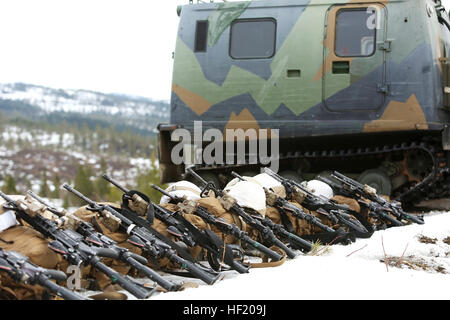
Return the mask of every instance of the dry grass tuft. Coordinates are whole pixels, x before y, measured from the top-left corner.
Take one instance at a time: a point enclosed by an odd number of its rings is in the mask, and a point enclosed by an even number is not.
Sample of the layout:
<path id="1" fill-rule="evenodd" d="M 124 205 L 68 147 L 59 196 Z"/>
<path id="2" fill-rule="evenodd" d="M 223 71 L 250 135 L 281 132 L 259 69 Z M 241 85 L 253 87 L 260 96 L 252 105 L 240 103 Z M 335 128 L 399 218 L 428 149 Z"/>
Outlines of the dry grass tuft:
<path id="1" fill-rule="evenodd" d="M 443 242 L 449 245 L 450 245 L 450 236 L 442 240 Z"/>
<path id="2" fill-rule="evenodd" d="M 330 247 L 330 245 L 327 245 L 323 246 L 320 240 L 315 241 L 317 242 L 312 242 L 312 247 L 311 251 L 306 254 L 309 256 L 319 256 L 330 253 L 331 252 Z"/>
<path id="3" fill-rule="evenodd" d="M 422 235 L 420 235 L 418 239 L 419 242 L 427 244 L 436 244 L 438 240 L 439 239 L 433 238 L 432 238 Z"/>
<path id="4" fill-rule="evenodd" d="M 406 257 L 400 257 L 390 256 L 380 260 L 380 262 L 384 263 L 392 267 L 402 268 L 405 266 L 410 269 L 415 270 L 421 271 L 436 272 L 444 274 L 448 274 L 448 271 L 443 267 L 439 265 L 431 265 L 423 259 L 413 256 L 415 255 L 411 255 Z"/>

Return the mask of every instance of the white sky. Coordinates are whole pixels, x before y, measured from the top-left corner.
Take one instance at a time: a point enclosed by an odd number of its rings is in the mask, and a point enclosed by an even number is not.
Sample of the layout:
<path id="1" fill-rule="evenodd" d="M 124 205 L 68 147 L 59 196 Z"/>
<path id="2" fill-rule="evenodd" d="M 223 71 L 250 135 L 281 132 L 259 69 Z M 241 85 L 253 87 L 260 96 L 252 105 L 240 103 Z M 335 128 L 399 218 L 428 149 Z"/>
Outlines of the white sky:
<path id="1" fill-rule="evenodd" d="M 178 21 L 175 7 L 179 4 L 187 4 L 189 0 L 0 0 L 0 82 L 23 82 L 43 85 L 59 88 L 88 89 L 106 92 L 126 93 L 154 98 L 169 100 L 172 74 L 172 55 L 175 45 Z M 445 7 L 450 8 L 450 0 L 443 0 Z"/>

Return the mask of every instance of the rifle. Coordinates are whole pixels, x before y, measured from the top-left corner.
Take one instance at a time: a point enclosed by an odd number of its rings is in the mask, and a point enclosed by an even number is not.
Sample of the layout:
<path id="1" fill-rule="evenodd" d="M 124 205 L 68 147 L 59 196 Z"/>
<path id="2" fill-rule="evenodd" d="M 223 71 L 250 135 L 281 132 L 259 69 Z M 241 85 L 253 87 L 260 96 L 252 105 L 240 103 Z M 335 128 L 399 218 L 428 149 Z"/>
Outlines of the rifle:
<path id="1" fill-rule="evenodd" d="M 377 194 L 375 189 L 368 186 L 360 183 L 350 178 L 343 175 L 336 171 L 331 175 L 340 182 L 353 193 L 360 197 L 365 198 L 380 205 L 382 209 L 391 213 L 400 221 L 404 219 L 410 221 L 414 222 L 418 224 L 424 224 L 423 216 L 410 215 L 403 211 L 399 202 L 395 201 L 389 201 L 382 197 Z"/>
<path id="2" fill-rule="evenodd" d="M 103 234 L 96 231 L 93 225 L 80 219 L 74 215 L 70 215 L 70 218 L 77 220 L 77 227 L 75 231 L 84 236 L 86 241 L 97 247 L 107 248 L 116 251 L 118 255 L 118 260 L 123 262 L 139 271 L 139 272 L 152 280 L 168 291 L 175 291 L 179 289 L 179 286 L 167 280 L 147 266 L 147 259 L 137 254 L 131 252 L 128 249 L 118 246 L 117 242 Z M 30 190 L 29 189 L 28 194 L 46 207 L 48 211 L 49 211 L 61 218 L 65 218 L 68 214 L 66 210 L 62 209 L 58 209 L 47 202 L 42 198 Z"/>
<path id="3" fill-rule="evenodd" d="M 319 176 L 318 175 L 317 179 L 327 184 L 338 194 L 351 198 L 355 199 L 360 205 L 365 207 L 368 209 L 369 215 L 379 220 L 383 220 L 388 222 L 395 226 L 403 226 L 404 224 L 400 221 L 394 218 L 387 213 L 393 211 L 389 208 L 385 208 L 378 203 L 372 201 L 369 203 L 363 199 L 360 195 L 352 191 L 348 188 L 344 187 L 345 186 L 325 177 Z"/>
<path id="4" fill-rule="evenodd" d="M 190 168 L 185 170 L 202 183 L 203 187 L 200 197 L 206 197 L 208 192 L 213 190 L 215 196 L 219 197 L 219 199 L 228 201 L 230 205 L 226 209 L 231 211 L 239 216 L 243 219 L 245 223 L 259 232 L 264 242 L 270 245 L 274 245 L 279 248 L 283 250 L 289 258 L 293 258 L 297 255 L 293 251 L 277 238 L 272 230 L 268 227 L 262 224 L 260 220 L 251 215 L 246 212 L 244 208 L 237 204 L 235 200 L 230 197 L 226 192 L 217 188 L 216 187 L 213 182 L 207 182 L 200 176 Z"/>
<path id="5" fill-rule="evenodd" d="M 193 261 L 173 242 L 152 228 L 147 221 L 137 215 L 133 212 L 129 211 L 126 217 L 115 209 L 108 205 L 101 205 L 91 200 L 67 184 L 62 187 L 84 201 L 88 204 L 88 209 L 101 214 L 108 213 L 120 220 L 120 228 L 129 235 L 128 242 L 142 249 L 144 253 L 148 256 L 156 263 L 156 258 L 166 258 L 185 269 L 194 276 L 211 285 L 218 280 L 219 275 L 215 274 L 214 275 L 203 269 Z M 184 256 L 184 258 L 178 256 L 177 253 Z M 173 249 L 175 246 L 177 250 Z"/>
<path id="6" fill-rule="evenodd" d="M 212 214 L 205 208 L 201 206 L 189 203 L 184 199 L 171 195 L 171 194 L 155 185 L 152 185 L 153 188 L 171 199 L 175 204 L 179 204 L 183 203 L 186 207 L 191 206 L 189 213 L 195 214 L 201 218 L 207 223 L 215 226 L 221 232 L 225 234 L 231 235 L 243 242 L 249 245 L 274 260 L 279 261 L 282 257 L 282 256 L 258 242 L 250 238 L 248 234 L 240 229 L 237 225 L 227 223 L 223 218 L 218 218 Z"/>
<path id="7" fill-rule="evenodd" d="M 284 178 L 274 172 L 268 168 L 264 168 L 264 172 L 282 184 L 286 191 L 288 197 L 297 197 L 302 199 L 301 204 L 309 210 L 316 211 L 324 215 L 334 223 L 338 223 L 347 226 L 349 229 L 358 233 L 366 234 L 370 232 L 357 220 L 352 219 L 350 214 L 346 213 L 351 209 L 346 205 L 341 205 L 331 201 L 323 196 L 318 196 L 314 194 L 300 184 L 290 179 Z"/>
<path id="8" fill-rule="evenodd" d="M 289 242 L 293 248 L 297 248 L 301 250 L 312 251 L 312 246 L 311 242 L 303 239 L 299 236 L 285 229 L 282 225 L 274 223 L 271 219 L 266 217 L 264 218 L 258 215 L 253 216 L 260 220 L 262 224 L 270 228 L 274 233 L 276 235 L 282 239 Z M 244 178 L 235 172 L 230 173 L 235 177 L 242 181 L 246 181 Z"/>
<path id="9" fill-rule="evenodd" d="M 65 230 L 61 229 L 56 222 L 45 218 L 39 214 L 32 216 L 27 213 L 28 207 L 21 202 L 15 201 L 0 191 L 0 196 L 7 202 L 8 208 L 16 212 L 17 216 L 43 235 L 54 240 L 49 244 L 49 248 L 58 253 L 71 264 L 76 266 L 85 265 L 90 265 L 94 268 L 106 274 L 112 281 L 112 283 L 117 283 L 124 289 L 140 299 L 146 299 L 153 293 L 135 282 L 130 278 L 122 275 L 104 264 L 101 259 L 103 257 L 115 259 L 119 258 L 118 253 L 111 249 L 94 247 L 84 241 L 83 236 L 77 232 L 69 229 Z"/>
<path id="10" fill-rule="evenodd" d="M 238 248 L 236 246 L 226 245 L 224 248 L 223 242 L 215 233 L 210 230 L 201 231 L 194 225 L 183 217 L 180 212 L 172 212 L 150 201 L 149 197 L 139 192 L 135 191 L 129 190 L 123 186 L 118 182 L 104 173 L 103 178 L 124 192 L 123 199 L 123 207 L 129 208 L 128 201 L 136 201 L 145 202 L 144 206 L 153 208 L 146 210 L 153 212 L 154 216 L 168 225 L 167 231 L 181 240 L 191 247 L 198 245 L 207 250 L 207 258 L 210 265 L 217 271 L 221 269 L 219 261 L 223 259 L 225 263 L 233 269 L 240 273 L 247 273 L 250 268 L 235 260 L 234 253 L 238 253 Z"/>
<path id="11" fill-rule="evenodd" d="M 5 271 L 14 281 L 34 285 L 39 285 L 48 289 L 52 292 L 66 300 L 89 300 L 74 292 L 51 281 L 51 280 L 66 281 L 67 277 L 64 272 L 56 270 L 43 268 L 36 265 L 30 262 L 29 258 L 15 251 L 7 251 L 0 248 L 0 271 Z"/>
<path id="12" fill-rule="evenodd" d="M 273 206 L 286 215 L 286 211 L 291 212 L 292 216 L 298 219 L 303 220 L 313 225 L 314 225 L 327 232 L 335 232 L 335 230 L 326 225 L 324 225 L 320 219 L 313 215 L 307 213 L 300 208 L 294 205 L 285 199 L 277 195 L 273 192 L 264 188 L 264 189 L 269 197 L 274 197 Z M 237 176 L 237 174 L 233 172 L 234 175 Z"/>

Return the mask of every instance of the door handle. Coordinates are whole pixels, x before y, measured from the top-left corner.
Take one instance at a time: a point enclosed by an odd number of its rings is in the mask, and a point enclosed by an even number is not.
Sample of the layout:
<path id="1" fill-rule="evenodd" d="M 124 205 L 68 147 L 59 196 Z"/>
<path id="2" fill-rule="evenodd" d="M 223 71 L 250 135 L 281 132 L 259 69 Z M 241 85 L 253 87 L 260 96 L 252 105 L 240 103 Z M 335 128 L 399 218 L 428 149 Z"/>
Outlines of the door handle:
<path id="1" fill-rule="evenodd" d="M 350 61 L 333 61 L 332 66 L 332 73 L 335 74 L 350 74 Z"/>

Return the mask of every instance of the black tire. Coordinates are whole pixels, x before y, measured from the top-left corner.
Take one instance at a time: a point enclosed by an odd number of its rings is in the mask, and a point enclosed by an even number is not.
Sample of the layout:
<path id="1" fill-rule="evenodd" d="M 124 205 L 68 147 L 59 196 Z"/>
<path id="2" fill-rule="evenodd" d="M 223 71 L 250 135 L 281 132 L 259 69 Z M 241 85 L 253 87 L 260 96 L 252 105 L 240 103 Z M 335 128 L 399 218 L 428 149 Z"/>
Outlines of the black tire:
<path id="1" fill-rule="evenodd" d="M 390 179 L 386 172 L 380 169 L 372 169 L 364 171 L 359 177 L 358 180 L 361 184 L 366 184 L 376 189 L 379 195 L 383 195 L 390 196 L 392 191 L 392 184 Z"/>

